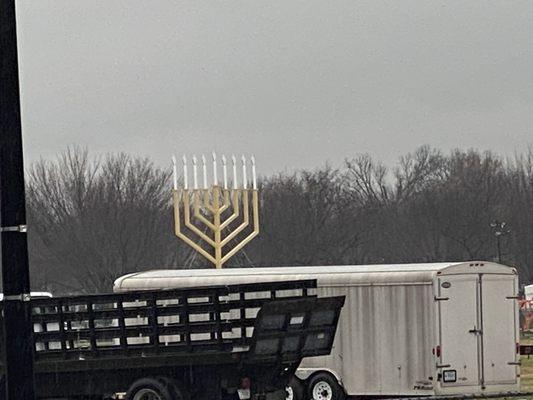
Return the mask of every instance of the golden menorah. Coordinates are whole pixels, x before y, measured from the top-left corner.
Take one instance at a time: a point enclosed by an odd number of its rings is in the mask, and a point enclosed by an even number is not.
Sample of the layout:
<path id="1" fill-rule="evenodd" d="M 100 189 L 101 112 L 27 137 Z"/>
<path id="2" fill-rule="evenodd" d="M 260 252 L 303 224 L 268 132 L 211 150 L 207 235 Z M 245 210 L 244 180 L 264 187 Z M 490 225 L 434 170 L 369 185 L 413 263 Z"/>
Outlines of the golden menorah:
<path id="1" fill-rule="evenodd" d="M 193 187 L 189 189 L 188 178 L 188 167 L 187 158 L 183 155 L 183 187 L 178 189 L 178 174 L 176 160 L 173 156 L 173 195 L 175 230 L 177 236 L 218 268 L 220 268 L 259 233 L 259 204 L 254 156 L 250 159 L 252 170 L 252 187 L 249 189 L 247 173 L 247 160 L 243 155 L 241 159 L 242 175 L 241 184 L 238 183 L 237 162 L 235 155 L 231 157 L 233 169 L 232 188 L 228 187 L 227 163 L 225 156 L 221 156 L 223 175 L 223 181 L 219 186 L 217 155 L 213 153 L 212 185 L 208 188 L 206 158 L 202 155 L 203 188 L 198 187 L 198 161 L 196 157 L 192 156 L 193 178 Z M 226 251 L 230 243 L 235 245 Z"/>

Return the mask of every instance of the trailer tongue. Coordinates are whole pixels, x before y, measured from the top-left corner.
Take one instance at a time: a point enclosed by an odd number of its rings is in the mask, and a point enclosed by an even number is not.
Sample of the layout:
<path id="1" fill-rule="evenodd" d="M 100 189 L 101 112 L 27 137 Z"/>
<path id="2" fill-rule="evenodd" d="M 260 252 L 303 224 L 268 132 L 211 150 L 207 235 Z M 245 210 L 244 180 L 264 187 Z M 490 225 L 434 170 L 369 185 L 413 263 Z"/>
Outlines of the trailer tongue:
<path id="1" fill-rule="evenodd" d="M 316 286 L 316 280 L 264 283 L 188 289 L 146 291 L 114 294 L 36 299 L 32 300 L 34 335 L 36 390 L 38 398 L 100 398 L 125 391 L 129 400 L 157 399 L 161 400 L 243 398 L 257 398 L 270 392 L 282 397 L 284 388 L 303 357 L 329 354 L 333 341 L 344 297 L 318 298 L 308 292 Z"/>

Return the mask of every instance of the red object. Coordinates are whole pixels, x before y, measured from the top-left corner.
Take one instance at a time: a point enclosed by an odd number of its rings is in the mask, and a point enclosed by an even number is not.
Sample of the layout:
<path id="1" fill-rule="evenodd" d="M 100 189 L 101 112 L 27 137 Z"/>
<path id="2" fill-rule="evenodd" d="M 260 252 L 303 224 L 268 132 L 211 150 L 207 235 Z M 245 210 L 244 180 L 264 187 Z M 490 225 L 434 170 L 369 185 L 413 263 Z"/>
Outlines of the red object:
<path id="1" fill-rule="evenodd" d="M 440 357 L 441 355 L 441 349 L 440 345 L 439 345 L 432 349 L 433 356 L 434 354 L 436 357 Z"/>
<path id="2" fill-rule="evenodd" d="M 522 299 L 517 301 L 518 302 L 522 319 L 521 327 L 520 327 L 522 331 L 526 331 L 530 330 L 533 326 L 533 301 L 531 300 Z"/>
<path id="3" fill-rule="evenodd" d="M 241 379 L 241 389 L 250 389 L 251 385 L 251 381 L 250 378 L 246 377 Z"/>

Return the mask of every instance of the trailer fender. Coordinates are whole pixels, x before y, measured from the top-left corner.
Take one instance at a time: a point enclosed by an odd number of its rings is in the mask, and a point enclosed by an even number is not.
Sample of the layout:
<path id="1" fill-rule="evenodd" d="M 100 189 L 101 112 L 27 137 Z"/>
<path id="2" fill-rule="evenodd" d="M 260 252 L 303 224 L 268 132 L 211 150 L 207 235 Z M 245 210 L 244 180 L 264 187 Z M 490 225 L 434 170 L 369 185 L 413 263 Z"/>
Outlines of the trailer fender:
<path id="1" fill-rule="evenodd" d="M 295 371 L 295 376 L 301 380 L 304 381 L 308 380 L 311 376 L 319 372 L 326 372 L 330 374 L 335 377 L 339 384 L 343 387 L 342 378 L 341 380 L 340 374 L 333 370 L 328 368 L 298 368 L 296 372 Z"/>

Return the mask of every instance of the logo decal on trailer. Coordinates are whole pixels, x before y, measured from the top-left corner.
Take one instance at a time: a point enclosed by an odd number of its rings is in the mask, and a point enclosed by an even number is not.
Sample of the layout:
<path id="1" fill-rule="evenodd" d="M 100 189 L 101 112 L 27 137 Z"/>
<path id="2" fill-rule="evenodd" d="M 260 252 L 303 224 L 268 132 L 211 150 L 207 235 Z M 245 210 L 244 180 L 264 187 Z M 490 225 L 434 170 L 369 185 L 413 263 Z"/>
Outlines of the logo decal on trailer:
<path id="1" fill-rule="evenodd" d="M 446 281 L 447 282 L 444 282 L 440 285 L 444 288 L 447 289 L 451 287 L 451 283 Z"/>

